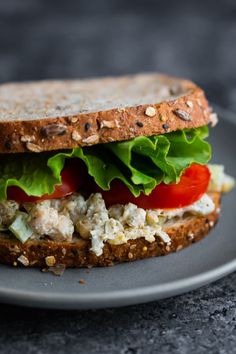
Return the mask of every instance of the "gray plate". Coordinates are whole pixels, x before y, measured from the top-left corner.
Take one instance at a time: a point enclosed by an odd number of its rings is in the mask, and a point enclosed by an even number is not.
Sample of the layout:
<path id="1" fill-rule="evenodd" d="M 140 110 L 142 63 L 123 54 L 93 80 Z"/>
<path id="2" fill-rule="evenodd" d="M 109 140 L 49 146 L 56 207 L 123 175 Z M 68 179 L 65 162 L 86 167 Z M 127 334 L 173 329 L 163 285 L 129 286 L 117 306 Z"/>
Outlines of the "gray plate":
<path id="1" fill-rule="evenodd" d="M 84 269 L 80 270 L 76 269 L 67 270 L 61 278 L 48 273 L 43 273 L 38 270 L 0 266 L 0 301 L 13 304 L 39 307 L 65 309 L 81 309 L 109 307 L 141 303 L 173 296 L 195 289 L 228 274 L 236 269 L 235 201 L 236 189 L 223 198 L 223 210 L 220 222 L 211 234 L 200 242 L 180 252 L 164 257 L 117 265 L 109 268 L 96 268 L 89 270 Z M 218 108 L 216 108 L 222 119 L 218 126 L 210 132 L 214 155 L 213 161 L 224 164 L 230 174 L 236 176 L 235 156 L 236 148 L 236 122 L 235 115 Z M 78 283 L 81 278 L 85 280 L 85 284 Z"/>

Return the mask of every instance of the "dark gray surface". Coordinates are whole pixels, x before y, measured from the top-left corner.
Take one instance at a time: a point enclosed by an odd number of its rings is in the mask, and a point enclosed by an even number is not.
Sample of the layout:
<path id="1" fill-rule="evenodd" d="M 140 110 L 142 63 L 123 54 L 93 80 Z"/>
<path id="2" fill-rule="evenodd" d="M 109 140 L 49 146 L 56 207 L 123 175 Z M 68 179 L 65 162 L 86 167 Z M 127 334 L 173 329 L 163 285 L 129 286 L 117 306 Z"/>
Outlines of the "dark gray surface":
<path id="1" fill-rule="evenodd" d="M 81 77 L 108 74 L 119 74 L 131 72 L 157 70 L 192 78 L 205 88 L 210 99 L 236 111 L 236 4 L 235 0 L 215 1 L 124 1 L 61 1 L 50 2 L 46 0 L 8 0 L 0 2 L 0 81 L 66 77 Z M 17 353 L 21 351 L 27 353 L 76 353 L 223 353 L 234 353 L 236 341 L 235 336 L 236 275 L 234 274 L 214 284 L 180 297 L 149 304 L 120 309 L 103 311 L 69 312 L 24 309 L 1 305 L 0 310 L 0 353 Z M 226 138 L 225 143 L 230 144 Z"/>
<path id="2" fill-rule="evenodd" d="M 0 330 L 1 336 L 0 353 L 78 353 L 82 354 L 93 353 L 120 353 L 124 354 L 145 353 L 149 354 L 158 353 L 198 354 L 207 353 L 235 353 L 236 318 L 235 309 L 235 291 L 236 273 L 226 279 L 219 281 L 213 285 L 207 286 L 197 291 L 179 297 L 142 305 L 110 310 L 82 311 L 74 311 L 70 312 L 38 310 L 1 306 L 1 313 Z"/>

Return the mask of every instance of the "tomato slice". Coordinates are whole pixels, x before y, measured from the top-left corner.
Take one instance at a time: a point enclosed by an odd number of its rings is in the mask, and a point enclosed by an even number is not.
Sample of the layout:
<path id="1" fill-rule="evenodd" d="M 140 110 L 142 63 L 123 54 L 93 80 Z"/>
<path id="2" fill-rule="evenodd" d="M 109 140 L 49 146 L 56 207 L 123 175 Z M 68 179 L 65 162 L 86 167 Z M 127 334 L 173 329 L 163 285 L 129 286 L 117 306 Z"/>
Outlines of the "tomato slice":
<path id="1" fill-rule="evenodd" d="M 100 190 L 107 206 L 110 206 L 114 204 L 125 204 L 130 202 L 135 204 L 139 207 L 146 209 L 159 209 L 180 208 L 191 204 L 198 200 L 207 190 L 210 178 L 210 173 L 208 167 L 196 164 L 194 164 L 185 170 L 178 184 L 168 184 L 160 183 L 148 196 L 142 193 L 138 198 L 134 197 L 127 187 L 122 182 L 118 180 L 113 181 L 111 185 L 111 189 L 107 191 Z"/>
<path id="2" fill-rule="evenodd" d="M 85 172 L 83 167 L 78 159 L 70 159 L 72 160 L 67 160 L 65 165 L 61 173 L 61 177 L 62 181 L 61 185 L 57 185 L 54 192 L 50 195 L 46 194 L 41 197 L 28 196 L 23 190 L 16 186 L 10 186 L 7 190 L 7 194 L 8 200 L 14 200 L 20 203 L 27 202 L 36 202 L 51 199 L 61 198 L 76 191 L 81 188 L 85 180 Z"/>
<path id="3" fill-rule="evenodd" d="M 210 173 L 208 167 L 196 164 L 191 165 L 183 174 L 178 184 L 168 184 L 161 183 L 153 190 L 151 194 L 147 196 L 142 193 L 137 199 L 122 182 L 118 180 L 114 180 L 111 184 L 111 189 L 108 191 L 104 191 L 95 184 L 87 174 L 84 167 L 78 159 L 73 159 L 67 161 L 61 174 L 62 180 L 62 184 L 55 187 L 55 191 L 50 195 L 46 194 L 41 197 L 28 196 L 25 192 L 18 187 L 14 186 L 8 187 L 7 194 L 9 200 L 14 200 L 20 203 L 27 202 L 36 202 L 49 199 L 61 198 L 78 190 L 82 187 L 93 192 L 101 192 L 107 206 L 110 206 L 116 204 L 126 204 L 130 202 L 135 204 L 140 207 L 146 209 L 154 209 L 158 208 L 162 209 L 177 208 L 183 207 L 191 204 L 198 200 L 207 190 L 210 178 Z"/>

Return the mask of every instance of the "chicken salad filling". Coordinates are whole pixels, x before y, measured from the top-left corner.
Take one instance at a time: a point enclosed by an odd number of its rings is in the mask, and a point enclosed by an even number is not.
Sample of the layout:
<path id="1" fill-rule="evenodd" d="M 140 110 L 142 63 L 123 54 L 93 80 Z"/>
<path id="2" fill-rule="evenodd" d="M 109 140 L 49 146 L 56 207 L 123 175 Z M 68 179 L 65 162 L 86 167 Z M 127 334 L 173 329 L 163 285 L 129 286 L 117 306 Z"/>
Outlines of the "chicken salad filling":
<path id="1" fill-rule="evenodd" d="M 73 237 L 76 235 L 82 238 L 91 240 L 91 250 L 99 257 L 103 252 L 104 241 L 116 245 L 125 243 L 129 240 L 143 237 L 149 242 L 155 241 L 155 237 L 159 237 L 165 244 L 171 244 L 170 238 L 163 229 L 165 223 L 172 219 L 181 218 L 186 214 L 195 215 L 206 215 L 211 213 L 215 209 L 215 205 L 209 195 L 205 194 L 196 202 L 186 207 L 173 209 L 158 209 L 146 210 L 138 207 L 134 204 L 130 203 L 123 205 L 119 204 L 113 205 L 107 208 L 104 199 L 100 193 L 93 193 L 87 199 L 80 193 L 73 193 L 65 198 L 46 200 L 35 203 L 28 202 L 21 204 L 11 200 L 4 201 L 0 202 L 0 230 L 10 232 L 23 243 L 29 240 L 51 240 L 57 242 L 73 242 Z M 212 171 L 212 179 L 209 187 L 209 191 L 222 191 L 231 188 L 233 183 L 224 173 L 223 169 L 209 166 Z"/>

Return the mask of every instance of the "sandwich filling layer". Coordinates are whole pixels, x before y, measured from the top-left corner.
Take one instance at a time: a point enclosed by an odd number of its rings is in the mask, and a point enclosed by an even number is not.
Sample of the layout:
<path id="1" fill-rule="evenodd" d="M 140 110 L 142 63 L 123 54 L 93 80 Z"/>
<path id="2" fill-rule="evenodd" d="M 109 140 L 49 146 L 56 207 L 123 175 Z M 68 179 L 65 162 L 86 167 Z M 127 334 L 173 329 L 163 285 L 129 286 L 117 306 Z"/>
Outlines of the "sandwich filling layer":
<path id="1" fill-rule="evenodd" d="M 87 200 L 80 193 L 75 193 L 70 196 L 65 198 L 44 201 L 37 203 L 26 203 L 20 206 L 17 202 L 9 201 L 0 204 L 0 208 L 2 228 L 7 227 L 18 238 L 24 242 L 25 238 L 30 239 L 44 240 L 48 239 L 57 242 L 73 242 L 73 236 L 78 236 L 85 239 L 91 239 L 91 250 L 99 257 L 103 252 L 104 241 L 116 245 L 126 243 L 128 240 L 143 237 L 149 242 L 155 241 L 155 237 L 159 237 L 167 244 L 171 243 L 171 238 L 162 230 L 165 223 L 181 218 L 186 214 L 193 215 L 206 215 L 212 212 L 215 208 L 214 203 L 208 195 L 204 194 L 200 200 L 187 207 L 168 210 L 155 209 L 151 210 L 142 209 L 131 203 L 124 205 L 116 205 L 106 208 L 105 202 L 100 193 L 91 194 Z"/>
<path id="2" fill-rule="evenodd" d="M 156 237 L 161 238 L 164 243 L 169 244 L 171 240 L 164 230 L 166 225 L 189 215 L 201 216 L 210 214 L 216 207 L 207 192 L 216 191 L 220 192 L 231 188 L 233 181 L 224 174 L 223 166 L 207 166 L 211 153 L 211 146 L 204 140 L 208 135 L 208 127 L 204 126 L 193 129 L 186 129 L 155 136 L 141 136 L 128 141 L 116 142 L 51 153 L 29 154 L 13 154 L 0 156 L 0 231 L 5 231 L 19 239 L 22 243 L 33 239 L 60 242 L 74 242 L 78 237 L 91 240 L 91 251 L 100 256 L 103 252 L 104 241 L 116 245 L 124 244 L 129 240 L 143 237 L 149 242 L 154 242 Z"/>
<path id="3" fill-rule="evenodd" d="M 100 256 L 103 252 L 104 241 L 116 245 L 124 244 L 129 240 L 143 237 L 149 242 L 154 242 L 156 237 L 161 238 L 164 243 L 170 244 L 171 240 L 168 235 L 164 230 L 165 226 L 175 222 L 186 216 L 196 215 L 196 217 L 209 214 L 215 209 L 215 205 L 209 195 L 205 194 L 197 201 L 185 207 L 172 209 L 151 209 L 147 210 L 137 207 L 134 203 L 129 203 L 124 205 L 118 204 L 107 207 L 101 193 L 93 193 L 87 199 L 80 193 L 74 193 L 64 198 L 48 200 L 35 203 L 26 203 L 20 204 L 12 200 L 6 201 L 0 203 L 0 226 L 2 230 L 8 230 L 22 242 L 24 242 L 29 239 L 44 240 L 49 240 L 57 242 L 75 242 L 78 237 L 91 240 L 91 251 Z M 226 191 L 232 187 L 233 181 L 228 176 L 224 174 L 222 166 L 212 165 L 208 167 L 212 170 L 209 191 Z"/>

